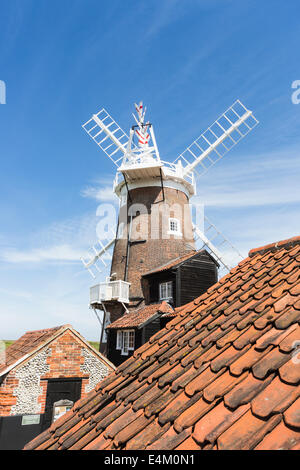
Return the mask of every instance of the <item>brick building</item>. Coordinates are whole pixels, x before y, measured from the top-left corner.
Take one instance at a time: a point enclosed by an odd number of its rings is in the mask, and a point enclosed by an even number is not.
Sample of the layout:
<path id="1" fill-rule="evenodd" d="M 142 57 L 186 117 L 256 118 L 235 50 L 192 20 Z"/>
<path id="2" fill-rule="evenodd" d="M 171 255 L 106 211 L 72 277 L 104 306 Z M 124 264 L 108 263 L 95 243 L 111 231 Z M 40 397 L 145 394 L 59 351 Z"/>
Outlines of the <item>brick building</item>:
<path id="1" fill-rule="evenodd" d="M 50 426 L 54 418 L 54 404 L 62 400 L 66 400 L 70 403 L 61 403 L 61 409 L 59 405 L 55 413 L 59 414 L 63 412 L 65 406 L 69 406 L 81 397 L 83 397 L 114 369 L 113 365 L 90 345 L 70 324 L 58 327 L 35 331 L 29 331 L 11 345 L 6 352 L 5 363 L 0 366 L 0 449 L 14 448 L 22 448 L 25 443 L 44 429 Z"/>

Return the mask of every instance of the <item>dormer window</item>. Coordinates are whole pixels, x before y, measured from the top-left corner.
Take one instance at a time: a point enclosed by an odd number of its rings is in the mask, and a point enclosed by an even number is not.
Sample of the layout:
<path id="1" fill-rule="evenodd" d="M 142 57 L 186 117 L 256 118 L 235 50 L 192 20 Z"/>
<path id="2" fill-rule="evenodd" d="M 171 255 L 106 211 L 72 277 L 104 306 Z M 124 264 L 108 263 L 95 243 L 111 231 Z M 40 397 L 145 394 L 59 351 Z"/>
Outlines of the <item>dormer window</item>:
<path id="1" fill-rule="evenodd" d="M 174 218 L 170 218 L 169 221 L 169 229 L 168 234 L 173 235 L 182 236 L 180 224 L 180 222 L 178 219 Z"/>
<path id="2" fill-rule="evenodd" d="M 168 281 L 170 282 L 164 282 L 159 284 L 159 293 L 160 301 L 166 300 L 168 301 L 172 301 L 173 299 L 173 285 L 172 281 Z"/>

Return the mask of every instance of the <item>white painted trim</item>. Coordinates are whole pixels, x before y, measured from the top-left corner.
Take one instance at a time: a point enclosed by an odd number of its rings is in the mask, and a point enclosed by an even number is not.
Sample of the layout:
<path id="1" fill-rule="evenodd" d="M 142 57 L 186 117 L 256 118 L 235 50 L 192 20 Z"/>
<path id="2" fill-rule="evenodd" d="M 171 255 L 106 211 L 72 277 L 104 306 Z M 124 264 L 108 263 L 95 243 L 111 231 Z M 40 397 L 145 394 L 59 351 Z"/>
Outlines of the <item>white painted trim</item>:
<path id="1" fill-rule="evenodd" d="M 168 231 L 167 234 L 170 235 L 179 236 L 177 237 L 181 237 L 184 235 L 180 232 Z"/>
<path id="2" fill-rule="evenodd" d="M 147 179 L 134 182 L 127 182 L 129 190 L 140 188 L 151 187 L 161 187 L 161 181 L 152 179 Z M 184 193 L 189 200 L 193 196 L 185 185 L 177 181 L 171 180 L 167 180 L 163 180 L 163 184 L 164 188 L 168 188 L 178 190 Z M 124 196 L 127 192 L 126 184 L 123 182 L 119 185 L 120 189 L 120 196 Z"/>

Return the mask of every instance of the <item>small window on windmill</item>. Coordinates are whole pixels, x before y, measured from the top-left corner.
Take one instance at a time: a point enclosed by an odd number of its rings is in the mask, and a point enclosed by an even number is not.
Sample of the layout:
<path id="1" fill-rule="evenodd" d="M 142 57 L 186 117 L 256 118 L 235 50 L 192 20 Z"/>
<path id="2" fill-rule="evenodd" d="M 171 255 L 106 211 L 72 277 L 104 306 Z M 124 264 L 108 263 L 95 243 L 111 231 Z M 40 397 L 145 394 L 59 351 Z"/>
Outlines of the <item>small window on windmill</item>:
<path id="1" fill-rule="evenodd" d="M 180 223 L 178 219 L 174 218 L 170 218 L 169 221 L 169 229 L 168 233 L 170 234 L 177 235 L 181 236 L 182 235 L 180 227 Z"/>

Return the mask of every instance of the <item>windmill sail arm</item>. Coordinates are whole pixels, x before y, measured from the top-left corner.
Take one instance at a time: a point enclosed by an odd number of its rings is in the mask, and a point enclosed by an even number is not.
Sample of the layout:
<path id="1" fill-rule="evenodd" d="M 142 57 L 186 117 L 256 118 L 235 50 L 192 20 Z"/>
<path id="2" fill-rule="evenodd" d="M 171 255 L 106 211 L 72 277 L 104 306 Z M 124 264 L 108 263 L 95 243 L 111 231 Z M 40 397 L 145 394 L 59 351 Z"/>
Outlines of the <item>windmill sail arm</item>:
<path id="1" fill-rule="evenodd" d="M 99 239 L 97 245 L 92 246 L 88 253 L 87 257 L 82 257 L 80 258 L 84 266 L 89 272 L 94 279 L 96 277 L 93 271 L 93 269 L 101 273 L 102 272 L 98 265 L 98 261 L 101 261 L 106 268 L 107 266 L 104 260 L 104 256 L 109 254 L 109 250 L 115 242 L 116 238 L 115 235 L 111 240 L 104 245 Z M 100 249 L 96 246 L 99 245 Z"/>
<path id="2" fill-rule="evenodd" d="M 124 145 L 115 137 L 114 132 L 111 132 L 109 128 L 99 119 L 97 115 L 93 115 L 93 118 L 94 120 L 98 125 L 105 133 L 118 148 L 125 154 L 126 150 L 126 146 Z"/>
<path id="3" fill-rule="evenodd" d="M 201 241 L 202 247 L 206 247 L 211 254 L 215 257 L 225 271 L 228 271 L 244 258 L 238 250 L 232 244 L 215 226 L 205 215 L 204 220 L 203 229 L 201 229 L 193 223 L 193 228 L 195 235 L 195 242 Z"/>
<path id="4" fill-rule="evenodd" d="M 195 171 L 199 175 L 205 173 L 209 167 L 213 165 L 220 159 L 241 140 L 258 124 L 258 120 L 254 117 L 253 112 L 249 110 L 238 100 L 233 105 L 228 108 L 222 115 L 183 152 L 179 156 L 174 163 L 178 161 L 182 161 L 183 167 L 183 178 Z"/>
<path id="5" fill-rule="evenodd" d="M 86 123 L 82 125 L 83 128 L 87 133 L 116 166 L 119 167 L 126 153 L 129 137 L 103 107 L 98 113 L 93 115 Z"/>
<path id="6" fill-rule="evenodd" d="M 230 271 L 230 267 L 225 260 L 221 253 L 213 244 L 201 230 L 196 226 L 194 226 L 194 230 L 199 238 L 201 239 L 204 245 L 208 247 L 210 251 L 214 254 L 218 261 L 229 271 Z"/>
<path id="7" fill-rule="evenodd" d="M 183 176 L 185 176 L 189 173 L 194 170 L 195 167 L 210 154 L 215 150 L 217 149 L 219 145 L 223 143 L 225 139 L 231 135 L 234 131 L 238 130 L 239 126 L 243 123 L 252 115 L 251 111 L 246 112 L 237 122 L 233 123 L 229 129 L 225 131 L 223 135 L 217 139 L 214 143 L 210 144 L 209 148 L 203 152 L 200 156 L 196 158 L 194 162 L 189 165 L 186 166 L 183 170 Z"/>

